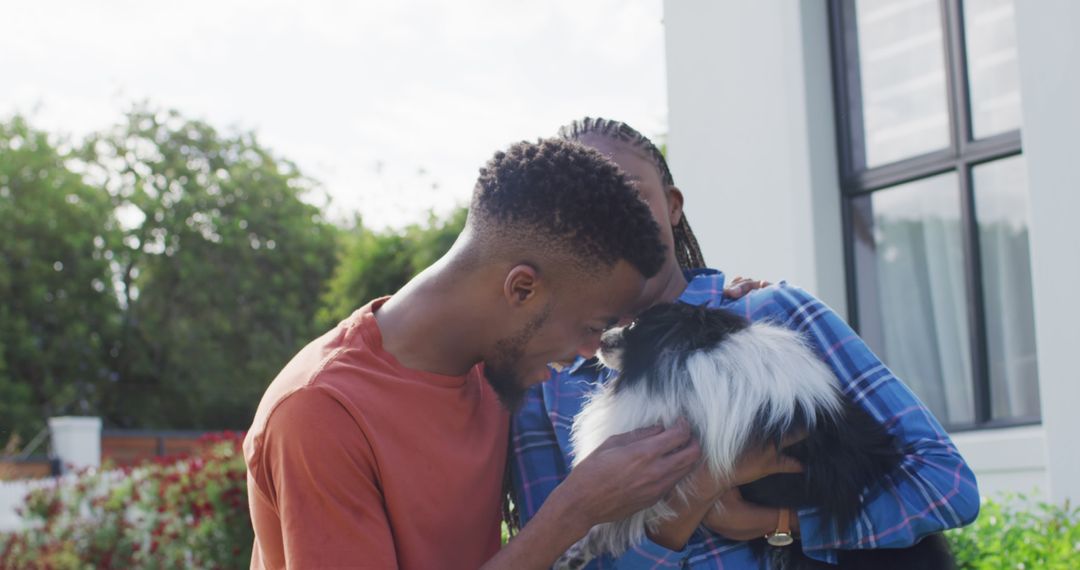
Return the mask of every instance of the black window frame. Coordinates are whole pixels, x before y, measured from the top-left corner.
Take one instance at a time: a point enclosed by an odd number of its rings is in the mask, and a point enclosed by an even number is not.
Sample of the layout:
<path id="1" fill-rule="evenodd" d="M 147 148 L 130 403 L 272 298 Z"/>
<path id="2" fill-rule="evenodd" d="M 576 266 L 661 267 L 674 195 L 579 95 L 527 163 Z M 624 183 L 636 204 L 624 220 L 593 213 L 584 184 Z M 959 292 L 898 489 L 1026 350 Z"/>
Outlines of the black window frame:
<path id="1" fill-rule="evenodd" d="M 846 295 L 849 323 L 859 332 L 858 296 L 852 221 L 852 201 L 876 191 L 950 172 L 956 172 L 960 190 L 968 328 L 970 332 L 969 358 L 972 366 L 974 422 L 945 423 L 950 432 L 1041 424 L 1040 415 L 993 419 L 988 364 L 986 321 L 978 232 L 972 179 L 974 166 L 1022 154 L 1021 128 L 975 140 L 972 131 L 965 34 L 962 0 L 939 0 L 944 39 L 950 142 L 949 147 L 870 168 L 866 166 L 862 97 L 854 0 L 830 0 L 828 4 L 832 74 L 841 196 Z"/>

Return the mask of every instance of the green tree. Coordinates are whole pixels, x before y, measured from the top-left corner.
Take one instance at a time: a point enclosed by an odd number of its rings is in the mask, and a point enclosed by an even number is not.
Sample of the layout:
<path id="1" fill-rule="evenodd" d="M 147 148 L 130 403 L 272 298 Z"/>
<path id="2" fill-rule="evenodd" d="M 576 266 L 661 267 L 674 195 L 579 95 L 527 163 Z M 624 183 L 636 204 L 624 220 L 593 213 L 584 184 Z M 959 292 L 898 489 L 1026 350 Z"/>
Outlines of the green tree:
<path id="1" fill-rule="evenodd" d="M 339 262 L 323 298 L 317 319 L 323 328 L 331 326 L 371 299 L 393 293 L 419 272 L 436 261 L 449 250 L 464 226 L 467 211 L 462 207 L 444 220 L 431 215 L 426 224 L 413 224 L 402 230 L 388 230 L 376 232 L 366 228 L 358 220 L 351 231 L 344 237 Z"/>
<path id="2" fill-rule="evenodd" d="M 290 162 L 274 155 L 250 133 L 222 134 L 203 121 L 187 119 L 176 112 L 154 112 L 143 107 L 132 110 L 124 124 L 88 140 L 85 157 L 93 166 L 89 172 L 109 190 L 124 228 L 123 247 L 116 252 L 118 289 L 123 310 L 116 367 L 120 379 L 105 408 L 112 422 L 122 425 L 179 428 L 247 428 L 263 390 L 290 357 L 317 332 L 312 318 L 334 265 L 338 231 L 317 208 L 300 199 L 318 188 Z"/>
<path id="3" fill-rule="evenodd" d="M 17 116 L 0 124 L 0 324 L 0 444 L 14 432 L 25 439 L 34 435 L 51 415 L 95 412 L 115 379 L 110 370 L 110 352 L 116 331 L 118 307 L 111 277 L 109 248 L 117 243 L 118 232 L 108 194 L 83 182 L 79 162 L 65 149 L 66 145 L 31 127 L 24 118 Z"/>
<path id="4" fill-rule="evenodd" d="M 465 210 L 400 230 L 372 231 L 357 222 L 346 232 L 325 221 L 319 209 L 301 200 L 319 188 L 290 162 L 273 154 L 250 133 L 223 134 L 204 122 L 141 107 L 131 111 L 121 125 L 88 138 L 78 151 L 31 128 L 19 116 L 0 124 L 0 406 L 0 440 L 14 430 L 24 438 L 32 436 L 47 416 L 66 413 L 102 414 L 110 425 L 173 428 L 245 428 L 266 385 L 298 348 L 369 299 L 393 292 L 450 248 L 464 224 Z"/>

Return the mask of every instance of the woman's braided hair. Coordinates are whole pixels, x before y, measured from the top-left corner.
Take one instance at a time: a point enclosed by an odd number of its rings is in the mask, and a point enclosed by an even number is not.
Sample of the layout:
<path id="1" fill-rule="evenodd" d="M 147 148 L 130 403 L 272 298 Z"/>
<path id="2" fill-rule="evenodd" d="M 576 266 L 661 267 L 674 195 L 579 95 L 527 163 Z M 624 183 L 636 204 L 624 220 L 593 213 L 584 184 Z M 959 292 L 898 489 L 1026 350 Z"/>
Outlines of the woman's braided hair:
<path id="1" fill-rule="evenodd" d="M 666 188 L 674 186 L 674 181 L 663 153 L 653 142 L 636 130 L 625 123 L 608 119 L 587 117 L 561 127 L 558 132 L 558 136 L 565 139 L 580 142 L 585 136 L 597 136 L 616 142 L 624 143 L 644 152 L 657 168 L 662 182 Z M 684 212 L 678 224 L 672 228 L 676 255 L 679 265 L 684 269 L 694 269 L 706 267 L 697 239 L 688 222 Z M 510 457 L 513 453 L 513 445 L 510 441 L 507 464 L 504 474 L 504 489 L 502 509 L 502 517 L 511 537 L 520 530 L 520 508 L 512 502 L 512 484 Z"/>
<path id="2" fill-rule="evenodd" d="M 587 117 L 561 127 L 557 133 L 561 138 L 578 141 L 587 136 L 598 136 L 616 142 L 624 143 L 644 152 L 657 168 L 665 188 L 674 186 L 673 178 L 663 153 L 653 142 L 626 123 L 608 119 Z M 693 269 L 705 267 L 704 259 L 697 240 L 688 222 L 684 212 L 678 224 L 672 228 L 677 259 L 680 266 L 684 269 Z"/>

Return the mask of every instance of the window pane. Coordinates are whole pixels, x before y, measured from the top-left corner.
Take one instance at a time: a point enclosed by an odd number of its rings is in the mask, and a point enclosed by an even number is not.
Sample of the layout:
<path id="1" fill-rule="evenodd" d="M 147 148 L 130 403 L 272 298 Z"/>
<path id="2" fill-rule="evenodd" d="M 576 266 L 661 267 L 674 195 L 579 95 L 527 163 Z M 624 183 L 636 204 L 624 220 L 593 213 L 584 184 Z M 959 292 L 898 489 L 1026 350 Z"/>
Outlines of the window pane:
<path id="1" fill-rule="evenodd" d="M 856 15 L 867 167 L 872 167 L 947 147 L 950 143 L 943 36 L 940 7 L 937 0 L 856 0 Z"/>
<path id="2" fill-rule="evenodd" d="M 973 176 L 980 245 L 986 319 L 990 386 L 993 418 L 1038 417 L 1040 409 L 1028 238 L 1028 198 L 1026 162 L 1022 155 L 975 166 Z"/>
<path id="3" fill-rule="evenodd" d="M 963 5 L 971 106 L 973 135 L 977 139 L 1020 128 L 1021 122 L 1019 80 L 1013 0 L 965 0 Z"/>
<path id="4" fill-rule="evenodd" d="M 950 424 L 973 423 L 974 413 L 960 201 L 956 173 L 948 173 L 854 198 L 852 228 L 854 240 L 860 331 L 867 342 L 883 360 L 927 405 L 941 421 Z"/>

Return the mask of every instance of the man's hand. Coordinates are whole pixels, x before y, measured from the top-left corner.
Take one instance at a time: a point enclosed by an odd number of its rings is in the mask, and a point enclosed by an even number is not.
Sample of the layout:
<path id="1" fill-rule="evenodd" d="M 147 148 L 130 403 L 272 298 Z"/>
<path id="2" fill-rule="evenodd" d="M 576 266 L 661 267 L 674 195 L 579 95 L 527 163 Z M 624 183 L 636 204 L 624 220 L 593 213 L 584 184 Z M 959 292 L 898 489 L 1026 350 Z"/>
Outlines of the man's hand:
<path id="1" fill-rule="evenodd" d="M 668 428 L 653 427 L 613 436 L 577 465 L 547 501 L 555 499 L 571 504 L 579 518 L 577 522 L 586 530 L 597 524 L 621 519 L 652 505 L 661 499 L 694 468 L 700 457 L 700 449 L 684 420 Z"/>
<path id="2" fill-rule="evenodd" d="M 665 496 L 699 461 L 700 449 L 684 421 L 669 428 L 652 427 L 611 437 L 573 469 L 567 478 L 552 493 L 526 527 L 484 566 L 484 570 L 549 568 L 563 552 L 588 532 L 593 525 L 623 518 L 652 505 Z"/>

